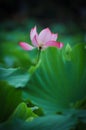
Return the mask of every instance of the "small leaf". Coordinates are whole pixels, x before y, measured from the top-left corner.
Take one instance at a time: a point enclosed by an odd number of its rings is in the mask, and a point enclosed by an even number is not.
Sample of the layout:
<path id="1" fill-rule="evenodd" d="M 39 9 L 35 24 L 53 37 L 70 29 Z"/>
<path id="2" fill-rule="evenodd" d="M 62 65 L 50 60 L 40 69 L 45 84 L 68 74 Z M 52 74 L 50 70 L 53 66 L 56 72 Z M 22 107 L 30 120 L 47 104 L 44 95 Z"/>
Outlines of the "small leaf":
<path id="1" fill-rule="evenodd" d="M 31 108 L 27 107 L 25 103 L 23 102 L 19 104 L 12 115 L 11 115 L 10 119 L 15 119 L 16 118 L 24 120 L 28 120 L 28 121 L 35 118 L 36 117 L 38 116 L 33 112 Z"/>
<path id="2" fill-rule="evenodd" d="M 71 44 L 67 44 L 65 48 L 64 52 L 63 56 L 64 54 L 64 59 L 68 61 L 71 61 L 71 57 L 72 49 L 70 45 Z"/>

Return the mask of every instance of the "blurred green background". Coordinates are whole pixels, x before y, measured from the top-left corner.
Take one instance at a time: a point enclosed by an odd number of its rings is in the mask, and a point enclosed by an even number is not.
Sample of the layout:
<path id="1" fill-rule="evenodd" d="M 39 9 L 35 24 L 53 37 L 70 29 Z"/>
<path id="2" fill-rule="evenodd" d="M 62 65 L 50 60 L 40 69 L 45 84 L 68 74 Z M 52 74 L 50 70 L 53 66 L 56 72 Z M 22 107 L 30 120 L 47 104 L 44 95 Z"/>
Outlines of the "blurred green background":
<path id="1" fill-rule="evenodd" d="M 20 52 L 18 52 L 14 49 L 11 47 L 22 50 L 19 48 L 18 43 L 21 41 L 23 41 L 31 43 L 29 35 L 31 28 L 35 26 L 35 24 L 38 28 L 38 32 L 42 29 L 48 27 L 55 33 L 58 33 L 59 37 L 58 36 L 58 41 L 60 41 L 66 44 L 68 43 L 72 45 L 79 43 L 86 43 L 86 7 L 85 9 L 86 5 L 85 2 L 80 0 L 75 0 L 74 2 L 71 0 L 47 0 L 48 1 L 42 0 L 44 1 L 36 0 L 12 0 L 14 1 L 9 0 L 5 1 L 6 0 L 1 0 L 0 3 L 0 20 L 1 18 L 0 25 L 0 45 L 1 49 L 0 54 L 0 60 L 2 65 L 2 63 L 6 64 L 9 60 L 7 67 L 11 67 L 11 66 L 13 63 L 14 60 L 15 62 L 14 68 L 15 67 L 19 65 L 21 66 L 21 63 L 19 63 L 18 56 Z M 26 59 L 22 59 L 22 53 L 20 59 L 23 60 L 23 67 L 26 63 L 25 64 L 24 60 L 28 60 L 28 56 L 26 56 Z M 6 53 L 7 53 L 5 58 L 2 59 L 1 56 L 2 58 L 5 54 Z M 11 54 L 9 57 L 8 50 Z M 14 52 L 14 54 L 16 55 L 12 56 Z M 28 62 L 27 65 L 28 67 Z M 5 49 L 6 47 L 6 51 Z"/>

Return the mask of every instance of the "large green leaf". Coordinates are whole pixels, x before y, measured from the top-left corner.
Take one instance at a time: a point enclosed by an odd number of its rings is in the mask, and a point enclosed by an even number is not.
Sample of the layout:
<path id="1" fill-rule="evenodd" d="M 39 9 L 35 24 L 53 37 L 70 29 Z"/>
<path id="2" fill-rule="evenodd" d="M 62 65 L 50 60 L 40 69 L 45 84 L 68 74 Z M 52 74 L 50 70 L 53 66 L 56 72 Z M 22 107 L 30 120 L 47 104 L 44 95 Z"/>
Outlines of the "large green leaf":
<path id="1" fill-rule="evenodd" d="M 74 126 L 76 123 L 76 118 L 73 118 L 69 116 L 63 116 L 51 115 L 53 116 L 40 117 L 36 119 L 35 119 L 31 122 L 24 122 L 20 120 L 16 120 L 2 124 L 0 126 L 1 129 L 3 130 L 7 129 L 5 130 L 71 130 L 69 129 L 74 128 Z"/>
<path id="2" fill-rule="evenodd" d="M 9 85 L 5 82 L 1 82 L 0 80 L 0 122 L 5 121 L 7 120 L 17 106 L 22 100 L 21 93 L 22 92 L 18 89 L 12 88 L 14 87 Z"/>
<path id="3" fill-rule="evenodd" d="M 85 44 L 79 44 L 71 48 L 71 52 L 68 46 L 66 49 L 65 46 L 63 50 L 58 50 L 55 48 L 50 48 L 42 52 L 41 57 L 41 64 L 39 68 L 36 73 L 35 73 L 31 79 L 31 80 L 28 85 L 24 90 L 25 90 L 25 98 L 29 98 L 35 103 L 40 106 L 44 109 L 45 113 L 53 113 L 61 111 L 62 109 L 66 109 L 71 107 L 70 106 L 77 101 L 82 99 L 85 98 L 86 94 L 86 79 L 85 81 L 86 73 L 86 53 Z M 26 95 L 27 93 L 27 97 Z"/>
<path id="4" fill-rule="evenodd" d="M 15 118 L 4 123 L 1 123 L 0 125 L 0 129 L 3 130 L 41 130 L 39 129 L 44 130 L 77 130 L 75 129 L 80 130 L 82 130 L 83 127 L 83 130 L 85 130 L 86 126 L 86 109 L 85 111 L 79 110 L 81 111 L 76 110 L 72 110 L 71 113 L 66 112 L 68 113 L 65 115 L 52 115 L 41 117 L 36 118 L 33 120 L 28 120 L 24 121 L 24 117 L 25 118 L 29 115 L 27 114 L 26 116 L 26 112 L 25 114 L 22 118 L 23 113 L 20 113 L 25 111 L 22 111 L 22 110 L 29 111 L 24 109 L 27 109 L 26 106 L 23 104 L 20 105 L 24 105 L 25 107 L 22 108 L 25 108 L 21 110 L 20 108 L 20 110 L 19 114 L 18 112 L 15 120 Z M 20 120 L 21 119 L 23 120 Z"/>
<path id="5" fill-rule="evenodd" d="M 17 88 L 20 87 L 24 87 L 27 83 L 30 78 L 31 75 L 27 72 L 18 68 L 7 68 L 9 69 L 4 68 L 0 68 L 0 80 L 5 80 L 6 81 L 11 85 L 12 85 Z"/>

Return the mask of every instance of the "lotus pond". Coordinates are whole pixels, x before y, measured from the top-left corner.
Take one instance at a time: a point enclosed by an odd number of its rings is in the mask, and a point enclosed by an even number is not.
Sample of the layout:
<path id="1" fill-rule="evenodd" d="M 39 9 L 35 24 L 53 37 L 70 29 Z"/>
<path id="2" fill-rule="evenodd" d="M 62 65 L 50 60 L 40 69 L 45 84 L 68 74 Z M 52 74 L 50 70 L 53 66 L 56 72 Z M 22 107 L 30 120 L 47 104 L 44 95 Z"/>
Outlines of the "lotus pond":
<path id="1" fill-rule="evenodd" d="M 40 56 L 38 58 L 39 51 L 38 47 L 32 50 L 24 50 L 19 44 L 21 41 L 29 43 L 27 44 L 32 44 L 30 37 L 30 31 L 36 24 L 38 32 L 39 32 L 45 28 L 33 20 L 28 20 L 25 24 L 21 25 L 11 22 L 5 22 L 0 25 L 0 130 L 86 130 L 86 33 L 81 30 L 76 24 L 68 24 L 68 25 L 57 23 L 50 25 L 50 30 L 54 33 L 58 33 L 58 37 L 57 42 L 60 42 L 64 44 L 64 46 L 60 48 L 54 47 L 49 47 L 44 49 L 40 52 Z"/>

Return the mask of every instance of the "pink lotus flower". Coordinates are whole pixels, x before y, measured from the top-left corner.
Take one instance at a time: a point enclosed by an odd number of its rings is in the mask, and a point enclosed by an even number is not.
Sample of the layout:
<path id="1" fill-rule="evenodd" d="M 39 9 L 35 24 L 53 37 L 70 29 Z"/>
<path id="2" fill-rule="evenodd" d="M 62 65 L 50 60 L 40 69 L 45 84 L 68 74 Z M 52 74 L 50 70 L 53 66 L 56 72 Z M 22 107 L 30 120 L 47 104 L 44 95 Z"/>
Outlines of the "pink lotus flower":
<path id="1" fill-rule="evenodd" d="M 31 50 L 35 48 L 37 48 L 41 50 L 42 50 L 48 47 L 53 47 L 62 48 L 63 47 L 63 43 L 59 42 L 56 42 L 56 40 L 58 36 L 58 35 L 51 32 L 49 28 L 46 28 L 42 30 L 39 34 L 39 36 L 37 32 L 36 25 L 35 27 L 31 29 L 30 36 L 32 43 L 33 46 L 30 45 L 24 42 L 21 42 L 19 43 L 21 47 L 25 50 Z"/>

